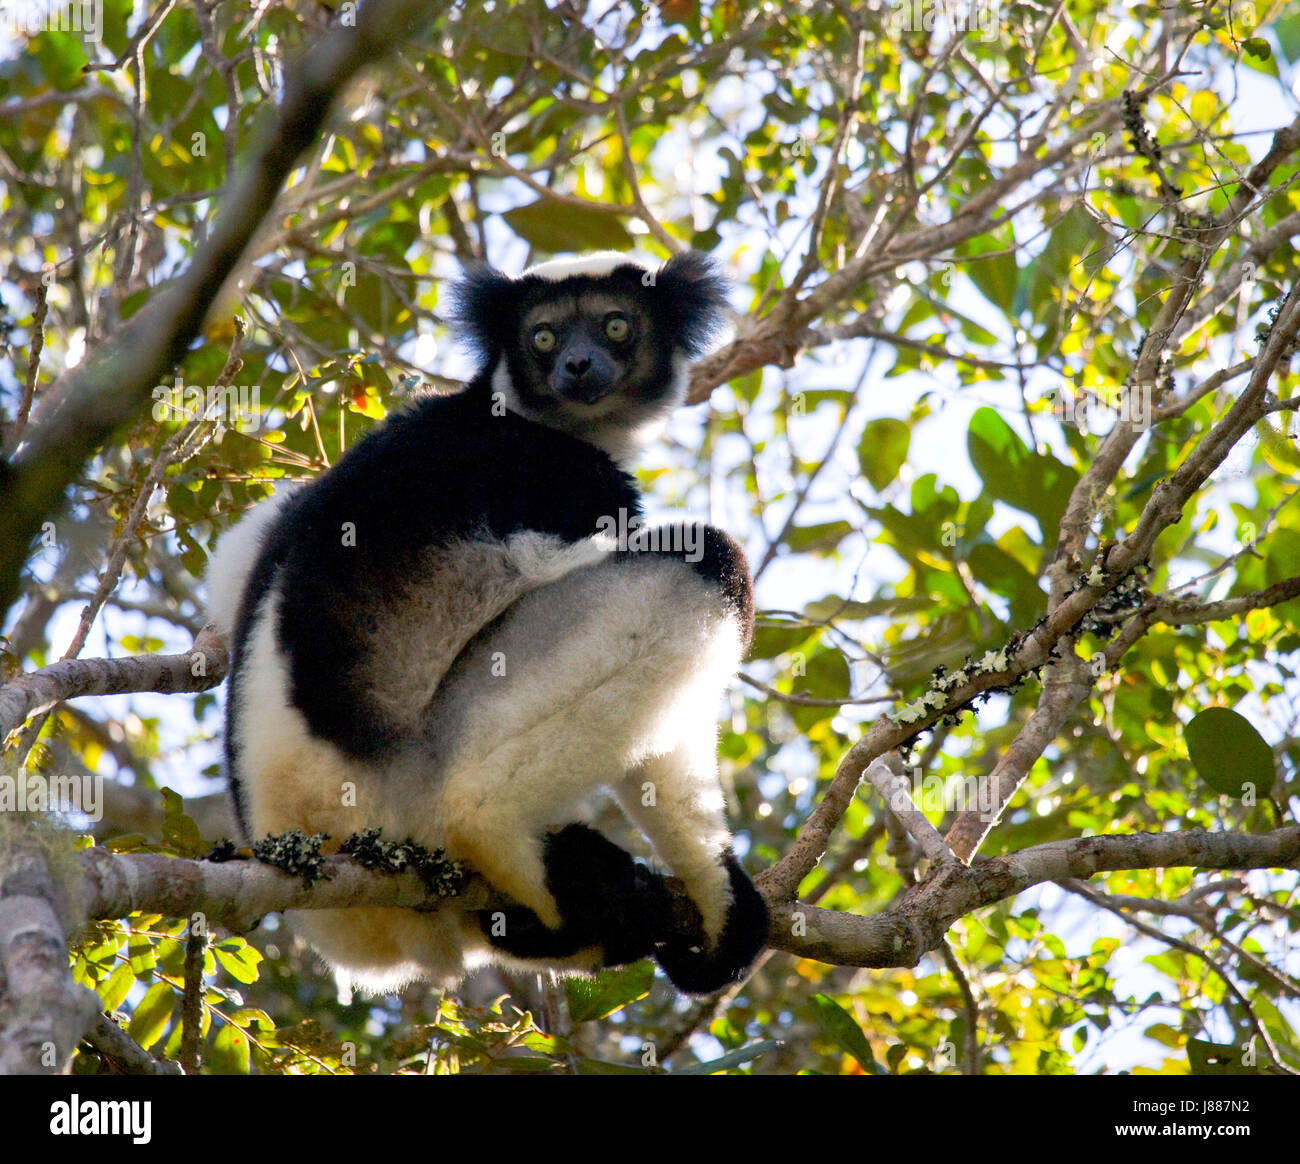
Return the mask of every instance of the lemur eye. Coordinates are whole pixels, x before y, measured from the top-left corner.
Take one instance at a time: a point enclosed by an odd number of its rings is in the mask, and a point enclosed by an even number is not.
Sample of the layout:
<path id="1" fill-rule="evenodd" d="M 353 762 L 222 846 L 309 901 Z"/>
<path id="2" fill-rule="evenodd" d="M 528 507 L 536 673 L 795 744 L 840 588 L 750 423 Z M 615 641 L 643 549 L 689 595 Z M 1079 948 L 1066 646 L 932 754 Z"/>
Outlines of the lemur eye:
<path id="1" fill-rule="evenodd" d="M 605 332 L 608 338 L 615 341 L 621 341 L 627 338 L 630 330 L 628 320 L 620 316 L 613 316 L 606 321 Z"/>
<path id="2" fill-rule="evenodd" d="M 543 327 L 538 327 L 533 334 L 533 344 L 536 349 L 541 352 L 549 352 L 555 347 L 556 341 L 555 335 L 549 328 Z"/>

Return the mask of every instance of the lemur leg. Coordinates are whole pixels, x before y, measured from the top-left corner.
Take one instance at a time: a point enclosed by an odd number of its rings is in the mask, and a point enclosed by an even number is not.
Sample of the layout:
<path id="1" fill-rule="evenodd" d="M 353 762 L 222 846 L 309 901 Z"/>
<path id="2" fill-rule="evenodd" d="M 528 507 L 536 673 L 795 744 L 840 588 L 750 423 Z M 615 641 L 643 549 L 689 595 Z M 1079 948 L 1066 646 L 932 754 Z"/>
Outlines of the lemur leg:
<path id="1" fill-rule="evenodd" d="M 766 943 L 769 922 L 767 906 L 737 862 L 724 821 L 722 795 L 716 776 L 716 730 L 710 722 L 694 737 L 683 741 L 674 751 L 646 760 L 614 789 L 626 813 L 652 842 L 659 857 L 669 864 L 700 911 L 704 933 L 685 932 L 677 925 L 663 930 L 653 955 L 678 988 L 690 993 L 709 993 L 742 975 Z"/>
<path id="2" fill-rule="evenodd" d="M 439 803 L 448 849 L 556 931 L 564 928 L 566 910 L 554 891 L 573 879 L 546 837 L 546 826 L 562 822 L 589 792 L 689 743 L 697 752 L 705 747 L 700 725 L 715 716 L 717 695 L 734 672 L 751 627 L 752 603 L 742 554 L 725 534 L 703 528 L 697 562 L 684 553 L 623 552 L 528 594 L 475 641 L 449 673 L 430 712 L 432 744 L 442 758 Z M 713 767 L 703 762 L 678 768 L 669 800 L 700 806 L 707 834 L 702 846 L 681 846 L 688 882 L 723 881 L 704 872 L 704 850 L 720 865 L 728 841 Z M 725 915 L 725 900 L 698 902 L 705 917 Z M 582 870 L 584 841 L 561 846 Z"/>
<path id="3" fill-rule="evenodd" d="M 747 566 L 738 545 L 717 531 L 695 529 L 705 535 L 699 546 L 698 571 L 716 585 L 716 597 L 739 621 L 740 641 L 714 642 L 714 649 L 724 656 L 721 667 L 699 666 L 681 683 L 667 747 L 647 757 L 611 787 L 627 815 L 654 845 L 657 855 L 671 867 L 701 911 L 704 930 L 710 941 L 717 941 L 726 924 L 732 884 L 726 860 L 731 851 L 731 838 L 725 821 L 724 800 L 717 774 L 717 716 L 720 699 L 736 670 L 752 633 L 752 595 Z M 658 556 L 685 562 L 685 550 L 658 550 Z"/>
<path id="4" fill-rule="evenodd" d="M 699 905 L 705 932 L 714 939 L 723 929 L 727 899 L 728 877 L 722 861 L 732 842 L 725 820 L 723 795 L 716 776 L 716 726 L 712 719 L 718 691 L 698 693 L 699 710 L 708 714 L 707 724 L 702 714 L 699 729 L 664 754 L 648 757 L 611 788 L 624 812 L 651 842 L 657 856 L 685 883 L 689 896 Z"/>

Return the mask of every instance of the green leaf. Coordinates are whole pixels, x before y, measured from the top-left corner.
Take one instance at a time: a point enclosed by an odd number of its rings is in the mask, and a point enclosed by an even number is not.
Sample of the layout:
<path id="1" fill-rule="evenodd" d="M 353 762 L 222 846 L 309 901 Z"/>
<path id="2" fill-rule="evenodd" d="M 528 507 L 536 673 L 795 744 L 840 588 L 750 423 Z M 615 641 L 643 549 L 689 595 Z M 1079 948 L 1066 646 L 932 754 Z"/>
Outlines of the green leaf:
<path id="1" fill-rule="evenodd" d="M 634 241 L 617 217 L 611 214 L 588 210 L 573 206 L 558 206 L 545 198 L 508 211 L 502 215 L 514 232 L 538 249 L 550 253 L 608 249 L 625 251 L 633 246 Z"/>
<path id="2" fill-rule="evenodd" d="M 1051 543 L 1078 476 L 1075 470 L 1047 454 L 1039 454 L 1029 449 L 1018 435 L 994 409 L 986 407 L 976 410 L 969 425 L 967 444 L 971 462 L 992 497 L 1032 515 L 1038 522 L 1045 541 Z"/>
<path id="3" fill-rule="evenodd" d="M 1241 798 L 1248 786 L 1252 786 L 1257 798 L 1268 796 L 1275 779 L 1275 769 L 1271 748 L 1244 716 L 1228 708 L 1210 707 L 1199 713 L 1183 729 L 1189 756 L 1200 777 L 1218 794 Z"/>
<path id="4" fill-rule="evenodd" d="M 814 1016 L 823 1032 L 852 1057 L 870 1074 L 886 1074 L 885 1070 L 875 1060 L 869 1043 L 857 1022 L 848 1012 L 832 999 L 822 994 L 815 994 L 810 1000 L 814 1010 Z"/>
<path id="5" fill-rule="evenodd" d="M 1170 1048 L 1176 1049 L 1181 1046 L 1183 1039 L 1179 1032 L 1165 1023 L 1156 1023 L 1144 1029 L 1143 1033 L 1148 1037 Z"/>
<path id="6" fill-rule="evenodd" d="M 565 986 L 571 1020 L 576 1023 L 601 1019 L 628 1004 L 647 995 L 655 978 L 653 963 L 643 961 L 623 970 L 602 972 L 594 978 L 566 978 Z"/>
<path id="7" fill-rule="evenodd" d="M 259 974 L 258 966 L 262 959 L 262 954 L 239 937 L 224 940 L 213 947 L 213 952 L 220 965 L 236 980 L 249 985 L 257 981 Z"/>
<path id="8" fill-rule="evenodd" d="M 1253 1075 L 1262 1074 L 1259 1069 L 1245 1066 L 1241 1061 L 1241 1049 L 1233 1044 L 1217 1045 L 1203 1040 L 1189 1039 L 1187 1046 L 1189 1063 L 1194 1075 Z"/>
<path id="9" fill-rule="evenodd" d="M 483 21 L 476 28 L 474 34 L 475 40 L 496 52 L 511 56 L 527 55 L 530 45 L 529 23 L 522 20 L 504 19 L 494 21 Z"/>
<path id="10" fill-rule="evenodd" d="M 143 1048 L 147 1049 L 160 1039 L 170 1020 L 176 998 L 174 990 L 167 982 L 157 982 L 149 989 L 132 1015 L 127 1031 L 131 1038 Z"/>
<path id="11" fill-rule="evenodd" d="M 162 791 L 164 813 L 163 828 L 163 841 L 184 856 L 197 857 L 205 855 L 210 847 L 205 843 L 195 822 L 185 814 L 183 798 L 167 786 Z"/>
<path id="12" fill-rule="evenodd" d="M 115 1010 L 125 999 L 137 979 L 129 964 L 123 963 L 117 966 L 109 977 L 100 983 L 97 987 L 103 1010 L 109 1012 Z"/>
<path id="13" fill-rule="evenodd" d="M 46 79 L 57 89 L 71 89 L 84 81 L 83 69 L 88 59 L 80 38 L 70 32 L 46 31 L 32 38 L 28 47 L 40 60 Z"/>
<path id="14" fill-rule="evenodd" d="M 1007 599 L 1010 605 L 1010 621 L 1017 625 L 1027 625 L 1037 618 L 1045 603 L 1045 596 L 1031 573 L 998 546 L 987 543 L 974 545 L 968 556 L 968 563 L 975 579 L 994 593 Z"/>
<path id="15" fill-rule="evenodd" d="M 780 1040 L 766 1040 L 749 1044 L 731 1051 L 716 1059 L 705 1062 L 691 1064 L 683 1068 L 671 1071 L 671 1075 L 709 1075 L 741 1065 L 781 1046 Z"/>
<path id="16" fill-rule="evenodd" d="M 1265 554 L 1265 580 L 1271 585 L 1300 575 L 1300 531 L 1287 528 L 1279 528 L 1271 532 L 1267 538 Z M 1285 650 L 1279 643 L 1279 651 L 1284 654 Z"/>
<path id="17" fill-rule="evenodd" d="M 973 414 L 968 431 L 968 454 L 976 471 L 989 491 L 996 498 L 1021 508 L 1023 497 L 1023 471 L 1029 456 L 1029 451 L 1019 436 L 992 408 L 982 407 Z"/>
<path id="18" fill-rule="evenodd" d="M 983 296 L 1006 313 L 1011 311 L 1020 277 L 1015 254 L 1009 250 L 1004 250 L 1000 253 L 991 253 L 986 257 L 973 253 L 961 263 L 961 269 L 971 280 Z"/>
<path id="19" fill-rule="evenodd" d="M 130 852 L 149 843 L 149 838 L 143 834 L 134 833 L 132 834 L 123 834 L 112 838 L 105 842 L 105 846 L 110 852 L 121 853 Z"/>
<path id="20" fill-rule="evenodd" d="M 850 695 L 851 677 L 848 663 L 841 650 L 833 648 L 814 650 L 808 658 L 804 675 L 798 678 L 797 685 L 816 698 L 846 698 Z"/>
<path id="21" fill-rule="evenodd" d="M 809 526 L 793 527 L 787 532 L 784 542 L 793 552 L 802 553 L 822 554 L 835 550 L 844 538 L 855 532 L 854 527 L 843 519 Z"/>
<path id="22" fill-rule="evenodd" d="M 226 1024 L 218 1031 L 206 1055 L 206 1065 L 211 1073 L 231 1075 L 250 1075 L 250 1045 L 247 1034 L 235 1025 Z"/>
<path id="23" fill-rule="evenodd" d="M 780 625 L 760 625 L 755 628 L 753 641 L 749 653 L 750 659 L 765 659 L 778 657 L 801 646 L 820 633 L 817 628 L 800 625 L 796 626 Z"/>
<path id="24" fill-rule="evenodd" d="M 130 968 L 136 976 L 142 978 L 147 977 L 157 964 L 153 942 L 147 934 L 133 932 L 128 939 L 127 948 Z"/>
<path id="25" fill-rule="evenodd" d="M 184 973 L 185 957 L 185 943 L 170 939 L 164 938 L 158 940 L 156 948 L 157 964 L 158 968 L 161 973 L 175 977 L 179 977 Z"/>
<path id="26" fill-rule="evenodd" d="M 863 474 L 875 490 L 880 491 L 896 480 L 900 469 L 906 459 L 910 443 L 910 430 L 904 421 L 886 417 L 872 420 L 866 425 L 858 447 L 858 455 Z"/>

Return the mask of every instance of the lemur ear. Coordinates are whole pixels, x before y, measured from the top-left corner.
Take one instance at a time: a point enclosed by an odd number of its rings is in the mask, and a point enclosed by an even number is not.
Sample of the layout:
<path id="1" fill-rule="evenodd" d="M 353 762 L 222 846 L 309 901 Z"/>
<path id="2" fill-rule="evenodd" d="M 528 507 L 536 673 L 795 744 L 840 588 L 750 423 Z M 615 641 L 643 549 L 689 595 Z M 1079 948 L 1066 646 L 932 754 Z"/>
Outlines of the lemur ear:
<path id="1" fill-rule="evenodd" d="M 665 323 L 667 333 L 675 336 L 678 346 L 692 359 L 704 353 L 725 322 L 728 284 L 713 259 L 704 253 L 691 250 L 674 256 L 654 275 L 655 306 Z"/>
<path id="2" fill-rule="evenodd" d="M 451 290 L 452 319 L 461 338 L 485 363 L 504 347 L 510 336 L 510 327 L 516 313 L 514 309 L 518 288 L 515 281 L 486 263 L 466 268 Z"/>

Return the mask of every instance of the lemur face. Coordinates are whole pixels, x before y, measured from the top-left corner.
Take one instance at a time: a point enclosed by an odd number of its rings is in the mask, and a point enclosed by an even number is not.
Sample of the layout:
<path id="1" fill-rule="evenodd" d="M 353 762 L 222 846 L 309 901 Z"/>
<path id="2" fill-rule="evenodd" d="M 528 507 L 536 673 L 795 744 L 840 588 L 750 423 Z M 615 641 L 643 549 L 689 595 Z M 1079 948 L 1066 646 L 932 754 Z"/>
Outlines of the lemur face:
<path id="1" fill-rule="evenodd" d="M 648 343 L 653 331 L 652 321 L 633 300 L 603 292 L 588 292 L 540 302 L 525 312 L 516 341 L 516 362 L 536 404 L 549 397 L 560 407 L 590 408 L 605 399 L 621 395 L 647 399 L 655 394 L 654 365 Z"/>
<path id="2" fill-rule="evenodd" d="M 458 320 L 466 337 L 479 349 L 494 399 L 530 419 L 566 430 L 620 457 L 648 439 L 659 423 L 685 398 L 688 362 L 702 351 L 720 323 L 726 286 L 707 256 L 688 251 L 655 270 L 614 252 L 541 264 L 512 279 L 486 266 L 468 272 L 457 288 Z"/>

